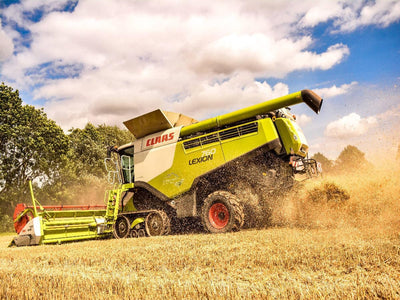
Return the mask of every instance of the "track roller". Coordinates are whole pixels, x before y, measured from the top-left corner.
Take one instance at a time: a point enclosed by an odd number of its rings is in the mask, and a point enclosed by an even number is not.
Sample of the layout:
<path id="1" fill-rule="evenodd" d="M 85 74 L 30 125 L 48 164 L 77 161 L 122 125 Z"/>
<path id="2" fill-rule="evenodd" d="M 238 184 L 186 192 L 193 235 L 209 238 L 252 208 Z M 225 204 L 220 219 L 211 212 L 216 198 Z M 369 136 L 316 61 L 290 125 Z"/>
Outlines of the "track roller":
<path id="1" fill-rule="evenodd" d="M 144 229 L 140 229 L 136 232 L 138 232 L 138 237 L 140 238 L 141 237 L 145 237 L 146 235 L 146 233 Z"/>
<path id="2" fill-rule="evenodd" d="M 131 238 L 138 238 L 139 237 L 138 232 L 137 230 L 131 230 L 129 235 L 130 235 Z"/>

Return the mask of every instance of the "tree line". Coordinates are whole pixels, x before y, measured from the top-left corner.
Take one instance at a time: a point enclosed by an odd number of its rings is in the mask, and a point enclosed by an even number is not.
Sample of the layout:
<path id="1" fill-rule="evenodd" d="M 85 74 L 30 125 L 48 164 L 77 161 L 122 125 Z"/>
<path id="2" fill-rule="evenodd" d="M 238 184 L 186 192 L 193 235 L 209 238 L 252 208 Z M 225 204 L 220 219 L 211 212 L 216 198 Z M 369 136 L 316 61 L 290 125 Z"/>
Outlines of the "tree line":
<path id="1" fill-rule="evenodd" d="M 360 150 L 356 147 L 352 145 L 347 145 L 341 152 L 336 160 L 331 160 L 319 152 L 310 157 L 321 163 L 324 173 L 336 173 L 346 171 L 366 170 L 368 168 L 372 167 L 372 165 L 365 157 L 365 153 Z"/>

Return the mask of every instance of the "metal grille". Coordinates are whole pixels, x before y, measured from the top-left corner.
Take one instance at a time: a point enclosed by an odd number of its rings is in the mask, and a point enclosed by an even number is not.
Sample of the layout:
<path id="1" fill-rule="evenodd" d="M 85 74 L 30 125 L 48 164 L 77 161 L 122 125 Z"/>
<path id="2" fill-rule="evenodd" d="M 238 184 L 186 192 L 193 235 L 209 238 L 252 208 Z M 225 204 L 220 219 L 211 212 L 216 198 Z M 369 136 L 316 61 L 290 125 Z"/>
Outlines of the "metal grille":
<path id="1" fill-rule="evenodd" d="M 258 122 L 254 122 L 252 123 L 248 123 L 241 126 L 236 127 L 216 132 L 194 139 L 183 142 L 183 145 L 186 150 L 205 145 L 226 140 L 240 137 L 249 134 L 258 132 Z"/>

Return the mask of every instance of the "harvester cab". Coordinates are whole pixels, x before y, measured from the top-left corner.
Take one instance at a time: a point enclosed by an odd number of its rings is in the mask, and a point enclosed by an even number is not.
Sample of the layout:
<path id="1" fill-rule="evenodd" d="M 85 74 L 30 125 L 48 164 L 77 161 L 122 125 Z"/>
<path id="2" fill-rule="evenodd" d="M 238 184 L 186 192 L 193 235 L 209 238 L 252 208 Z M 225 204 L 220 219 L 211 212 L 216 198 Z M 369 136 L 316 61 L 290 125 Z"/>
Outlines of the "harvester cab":
<path id="1" fill-rule="evenodd" d="M 133 148 L 126 151 L 125 151 L 120 155 L 121 161 L 121 170 L 124 184 L 125 183 L 134 183 L 134 156 L 133 158 L 134 152 L 133 154 L 134 150 Z"/>
<path id="2" fill-rule="evenodd" d="M 111 184 L 120 183 L 118 184 L 127 183 L 134 183 L 134 161 L 133 157 L 134 153 L 133 148 L 128 151 L 124 151 L 119 153 L 117 146 L 113 146 L 108 148 L 107 152 L 107 156 L 104 160 L 105 168 L 108 174 L 108 182 Z"/>
<path id="3" fill-rule="evenodd" d="M 323 99 L 308 89 L 294 93 L 199 122 L 185 115 L 163 111 L 159 109 L 124 122 L 126 126 L 136 139 L 132 142 L 122 146 L 109 148 L 109 156 L 105 161 L 109 181 L 117 186 L 105 193 L 105 209 L 94 212 L 63 211 L 44 216 L 44 212 L 38 212 L 41 239 L 21 238 L 21 244 L 36 244 L 112 236 L 119 238 L 170 234 L 172 223 L 179 223 L 179 219 L 192 218 L 200 220 L 205 230 L 212 233 L 221 233 L 241 229 L 245 221 L 252 218 L 244 215 L 249 200 L 238 191 L 246 189 L 259 196 L 262 201 L 259 210 L 263 211 L 272 194 L 285 191 L 293 186 L 295 173 L 305 174 L 310 177 L 319 173 L 321 167 L 316 161 L 308 158 L 309 146 L 301 129 L 296 122 L 296 118 L 287 107 L 304 102 L 316 113 L 320 111 Z M 269 212 L 264 212 L 266 219 Z"/>

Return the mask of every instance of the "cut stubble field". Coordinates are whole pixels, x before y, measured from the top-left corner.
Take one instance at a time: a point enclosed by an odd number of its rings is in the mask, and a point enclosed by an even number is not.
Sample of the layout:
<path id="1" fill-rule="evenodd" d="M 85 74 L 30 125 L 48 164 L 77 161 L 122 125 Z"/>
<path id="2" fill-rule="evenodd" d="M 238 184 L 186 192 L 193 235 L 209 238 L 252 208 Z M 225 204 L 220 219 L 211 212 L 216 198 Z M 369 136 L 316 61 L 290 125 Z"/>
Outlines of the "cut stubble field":
<path id="1" fill-rule="evenodd" d="M 281 298 L 303 299 L 324 298 L 400 298 L 400 206 L 399 201 L 400 181 L 392 171 L 383 170 L 368 174 L 350 174 L 326 178 L 304 184 L 296 195 L 289 195 L 274 212 L 272 217 L 273 227 L 247 230 L 226 234 L 192 234 L 135 239 L 87 241 L 67 244 L 17 248 L 6 248 L 12 236 L 0 236 L 0 299 L 106 299 L 227 299 L 231 298 L 252 299 Z M 323 191 L 329 182 L 346 190 L 351 197 L 343 203 L 318 202 L 314 199 L 316 187 Z"/>

